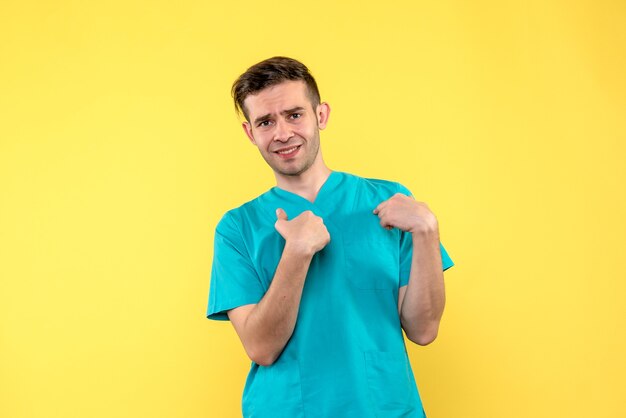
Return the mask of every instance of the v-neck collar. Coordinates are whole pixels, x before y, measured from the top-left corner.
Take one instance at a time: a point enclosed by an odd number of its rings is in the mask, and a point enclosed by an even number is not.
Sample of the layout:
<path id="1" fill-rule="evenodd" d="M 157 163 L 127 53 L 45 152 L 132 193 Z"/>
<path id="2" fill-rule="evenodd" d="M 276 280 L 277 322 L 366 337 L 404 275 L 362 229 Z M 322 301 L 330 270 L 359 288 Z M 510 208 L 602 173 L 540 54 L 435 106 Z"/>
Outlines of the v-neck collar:
<path id="1" fill-rule="evenodd" d="M 269 190 L 278 197 L 290 200 L 295 202 L 304 203 L 313 206 L 319 207 L 323 206 L 326 201 L 327 203 L 329 194 L 334 190 L 341 180 L 341 172 L 331 171 L 331 172 L 319 190 L 314 201 L 312 202 L 305 198 L 297 194 L 275 186 Z"/>

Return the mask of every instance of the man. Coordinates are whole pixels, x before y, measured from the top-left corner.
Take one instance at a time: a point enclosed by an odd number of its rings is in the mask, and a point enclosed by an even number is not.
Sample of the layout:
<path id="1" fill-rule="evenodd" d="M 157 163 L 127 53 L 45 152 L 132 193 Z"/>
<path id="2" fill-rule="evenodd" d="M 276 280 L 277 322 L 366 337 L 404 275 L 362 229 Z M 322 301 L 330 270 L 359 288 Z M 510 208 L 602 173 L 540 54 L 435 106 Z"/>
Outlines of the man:
<path id="1" fill-rule="evenodd" d="M 331 107 L 321 100 L 316 83 L 304 64 L 286 57 L 274 57 L 252 66 L 234 82 L 232 91 L 236 106 L 244 115 L 243 129 L 275 174 L 276 186 L 246 204 L 227 212 L 217 225 L 207 318 L 231 321 L 252 363 L 244 390 L 242 404 L 244 417 L 425 417 L 405 347 L 402 329 L 410 340 L 422 346 L 435 340 L 445 304 L 443 271 L 454 264 L 439 241 L 437 219 L 424 203 L 416 201 L 405 187 L 395 182 L 365 178 L 329 169 L 323 161 L 319 133 L 327 125 Z"/>

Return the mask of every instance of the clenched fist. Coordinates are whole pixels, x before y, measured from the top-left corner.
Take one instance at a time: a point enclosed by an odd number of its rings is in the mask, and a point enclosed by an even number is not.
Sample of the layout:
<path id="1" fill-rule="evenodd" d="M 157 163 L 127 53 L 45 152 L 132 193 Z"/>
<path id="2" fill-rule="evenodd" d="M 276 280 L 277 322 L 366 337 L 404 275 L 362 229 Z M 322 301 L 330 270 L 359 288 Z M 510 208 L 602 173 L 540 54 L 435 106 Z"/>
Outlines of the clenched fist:
<path id="1" fill-rule="evenodd" d="M 395 195 L 379 204 L 372 212 L 379 217 L 381 226 L 390 229 L 394 227 L 408 232 L 415 233 L 429 232 L 436 231 L 438 227 L 438 222 L 435 216 L 424 202 L 419 202 L 410 197 L 400 193 L 396 193 Z"/>
<path id="2" fill-rule="evenodd" d="M 305 211 L 291 220 L 288 220 L 287 216 L 283 209 L 280 208 L 276 210 L 277 220 L 275 224 L 275 228 L 286 241 L 286 245 L 294 250 L 311 256 L 325 247 L 330 241 L 330 236 L 322 218 L 316 215 L 310 210 Z"/>

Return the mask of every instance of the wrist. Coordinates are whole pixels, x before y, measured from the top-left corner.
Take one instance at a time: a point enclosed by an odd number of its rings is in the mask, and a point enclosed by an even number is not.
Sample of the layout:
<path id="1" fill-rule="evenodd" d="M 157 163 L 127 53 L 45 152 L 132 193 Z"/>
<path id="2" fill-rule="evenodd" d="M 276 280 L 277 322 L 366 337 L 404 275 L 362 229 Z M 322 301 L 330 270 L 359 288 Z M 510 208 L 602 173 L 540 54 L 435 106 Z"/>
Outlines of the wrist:
<path id="1" fill-rule="evenodd" d="M 316 252 L 311 248 L 301 243 L 291 241 L 287 240 L 283 249 L 283 253 L 306 260 L 310 260 Z"/>
<path id="2" fill-rule="evenodd" d="M 438 238 L 439 232 L 437 223 L 431 224 L 425 224 L 423 223 L 411 229 L 410 231 L 414 240 L 417 239 L 433 239 Z"/>

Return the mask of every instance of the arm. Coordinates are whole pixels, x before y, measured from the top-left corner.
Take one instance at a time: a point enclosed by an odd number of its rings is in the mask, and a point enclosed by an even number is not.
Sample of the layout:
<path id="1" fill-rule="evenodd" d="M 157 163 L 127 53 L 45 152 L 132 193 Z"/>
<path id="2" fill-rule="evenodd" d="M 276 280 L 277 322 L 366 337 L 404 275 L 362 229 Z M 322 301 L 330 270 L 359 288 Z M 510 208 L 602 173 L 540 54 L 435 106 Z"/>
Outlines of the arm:
<path id="1" fill-rule="evenodd" d="M 275 361 L 291 336 L 295 326 L 303 287 L 312 256 L 301 253 L 286 244 L 270 287 L 258 304 L 245 305 L 228 311 L 229 318 L 241 340 L 246 351 L 251 360 L 260 365 L 270 365 Z"/>
<path id="2" fill-rule="evenodd" d="M 278 358 L 291 336 L 294 330 L 305 280 L 313 255 L 327 244 L 330 238 L 321 218 L 308 211 L 302 213 L 290 222 L 280 208 L 277 212 L 279 218 L 276 223 L 276 228 L 286 240 L 282 255 L 271 284 L 262 299 L 256 304 L 244 305 L 228 311 L 228 315 L 250 359 L 256 363 L 265 366 L 270 365 Z"/>
<path id="3" fill-rule="evenodd" d="M 413 239 L 413 251 L 409 284 L 401 288 L 399 294 L 399 308 L 401 323 L 408 339 L 420 345 L 426 345 L 434 341 L 437 335 L 445 304 L 445 289 L 443 277 L 442 264 L 439 246 L 439 237 L 438 230 L 418 232 L 412 233 Z"/>
<path id="4" fill-rule="evenodd" d="M 437 220 L 425 203 L 416 201 L 411 197 L 398 193 L 391 198 L 381 203 L 373 212 L 380 217 L 382 226 L 388 228 L 396 227 L 400 229 L 412 233 L 413 251 L 409 284 L 399 289 L 399 313 L 402 326 L 410 340 L 420 345 L 427 345 L 436 338 L 445 303 L 445 293 L 441 257 L 439 247 L 439 233 Z"/>

